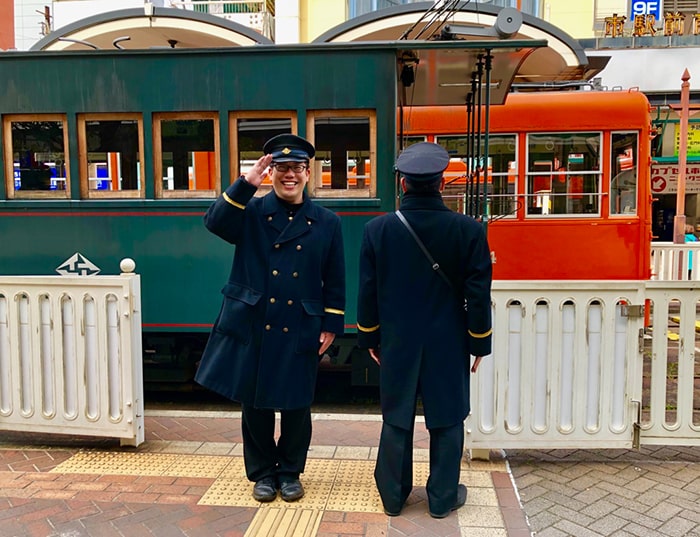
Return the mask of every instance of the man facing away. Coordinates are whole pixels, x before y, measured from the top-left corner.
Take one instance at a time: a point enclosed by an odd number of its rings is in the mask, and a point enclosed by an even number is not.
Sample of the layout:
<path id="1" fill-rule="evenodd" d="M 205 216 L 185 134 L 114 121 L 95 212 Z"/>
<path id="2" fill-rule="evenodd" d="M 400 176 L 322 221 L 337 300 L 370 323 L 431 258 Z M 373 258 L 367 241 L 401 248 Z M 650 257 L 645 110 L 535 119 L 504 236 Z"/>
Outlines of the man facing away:
<path id="1" fill-rule="evenodd" d="M 474 219 L 451 211 L 443 202 L 441 192 L 444 187 L 443 173 L 449 162 L 449 154 L 440 146 L 430 142 L 411 145 L 401 153 L 396 162 L 404 195 L 399 209 L 450 283 L 440 276 L 406 227 L 394 213 L 377 217 L 366 224 L 361 247 L 357 322 L 359 343 L 380 366 L 380 393 L 383 423 L 375 472 L 375 480 L 387 515 L 398 516 L 412 489 L 412 448 L 417 397 L 422 399 L 426 426 L 430 434 L 430 475 L 426 486 L 430 515 L 441 519 L 465 503 L 468 490 L 459 481 L 464 439 L 464 421 L 470 410 L 469 391 L 470 355 L 477 356 L 470 372 L 475 372 L 483 356 L 491 353 L 491 258 L 484 230 Z"/>
<path id="2" fill-rule="evenodd" d="M 312 433 L 310 407 L 314 394 L 319 358 L 344 329 L 345 269 L 340 220 L 336 214 L 312 202 L 303 191 L 310 177 L 309 162 L 316 152 L 309 142 L 295 135 L 281 134 L 267 141 L 263 148 L 264 154 L 245 175 L 237 179 L 208 209 L 203 221 L 210 231 L 236 247 L 230 276 L 223 290 L 223 304 L 212 331 L 195 378 L 198 383 L 242 405 L 242 429 L 245 467 L 248 479 L 254 482 L 253 497 L 262 503 L 275 500 L 278 489 L 284 501 L 296 501 L 305 494 L 299 476 L 304 470 Z M 271 175 L 273 191 L 262 197 L 253 196 L 267 175 Z M 280 411 L 280 438 L 275 442 L 275 410 Z"/>

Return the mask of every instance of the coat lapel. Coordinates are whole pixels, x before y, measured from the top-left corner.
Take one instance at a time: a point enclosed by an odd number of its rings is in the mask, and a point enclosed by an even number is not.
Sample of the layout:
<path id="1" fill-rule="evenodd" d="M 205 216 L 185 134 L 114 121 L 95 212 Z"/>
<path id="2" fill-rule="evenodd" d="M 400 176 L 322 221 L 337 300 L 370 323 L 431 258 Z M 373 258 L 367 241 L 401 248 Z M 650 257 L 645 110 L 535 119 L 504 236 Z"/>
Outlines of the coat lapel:
<path id="1" fill-rule="evenodd" d="M 309 232 L 312 226 L 318 219 L 315 206 L 305 195 L 303 204 L 297 212 L 294 218 L 290 221 L 287 212 L 273 192 L 263 197 L 263 216 L 268 224 L 277 233 L 273 233 L 276 237 L 275 242 L 283 243 L 294 239 Z"/>

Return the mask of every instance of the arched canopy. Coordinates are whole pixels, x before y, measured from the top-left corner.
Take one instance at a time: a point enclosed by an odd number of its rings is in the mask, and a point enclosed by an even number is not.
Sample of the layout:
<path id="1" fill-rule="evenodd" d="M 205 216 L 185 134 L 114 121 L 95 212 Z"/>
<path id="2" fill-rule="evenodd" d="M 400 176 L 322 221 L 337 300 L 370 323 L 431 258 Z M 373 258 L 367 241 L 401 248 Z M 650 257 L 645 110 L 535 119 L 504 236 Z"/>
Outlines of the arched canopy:
<path id="1" fill-rule="evenodd" d="M 318 42 L 391 41 L 402 39 L 417 40 L 438 40 L 446 27 L 475 28 L 475 33 L 494 26 L 501 8 L 470 2 L 462 2 L 447 20 L 433 20 L 431 16 L 423 16 L 435 6 L 435 2 L 420 2 L 387 8 L 352 19 L 327 31 L 313 41 Z M 554 26 L 538 18 L 522 13 L 522 24 L 517 32 L 508 39 L 515 40 L 547 40 L 547 46 L 537 49 L 524 60 L 515 77 L 513 83 L 544 83 L 589 80 L 605 66 L 608 58 L 594 57 L 588 59 L 578 41 Z M 484 40 L 482 35 L 461 35 L 452 38 Z M 499 39 L 495 35 L 490 39 Z"/>
<path id="2" fill-rule="evenodd" d="M 32 46 L 31 50 L 42 51 L 101 49 L 112 49 L 121 47 L 127 49 L 147 49 L 157 47 L 190 48 L 209 48 L 271 44 L 270 40 L 253 29 L 217 16 L 185 10 L 147 6 L 143 9 L 128 9 L 108 12 L 83 19 L 52 32 Z"/>

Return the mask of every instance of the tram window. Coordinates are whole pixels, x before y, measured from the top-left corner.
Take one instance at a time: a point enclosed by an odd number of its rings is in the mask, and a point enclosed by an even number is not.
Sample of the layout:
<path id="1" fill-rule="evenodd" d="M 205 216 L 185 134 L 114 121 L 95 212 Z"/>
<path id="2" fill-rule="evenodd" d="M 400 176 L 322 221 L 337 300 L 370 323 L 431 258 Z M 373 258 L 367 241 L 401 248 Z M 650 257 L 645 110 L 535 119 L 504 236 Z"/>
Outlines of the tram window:
<path id="1" fill-rule="evenodd" d="M 634 132 L 616 132 L 611 134 L 612 149 L 611 154 L 610 175 L 611 179 L 610 188 L 610 215 L 624 215 L 637 214 L 637 179 L 638 169 L 637 165 L 638 143 L 638 134 Z"/>
<path id="2" fill-rule="evenodd" d="M 219 121 L 216 113 L 154 113 L 154 164 L 156 181 L 155 188 L 156 197 L 171 198 L 191 198 L 216 197 L 220 190 L 220 169 Z"/>
<path id="3" fill-rule="evenodd" d="M 311 195 L 317 197 L 372 197 L 376 195 L 376 117 L 373 111 L 352 110 L 344 111 L 309 111 L 308 120 L 308 132 L 312 133 L 312 138 L 316 151 L 309 184 Z"/>
<path id="4" fill-rule="evenodd" d="M 436 136 L 436 143 L 443 146 L 452 157 L 445 174 L 446 186 L 443 192 L 446 204 L 456 211 L 474 214 L 483 212 L 484 208 L 476 208 L 477 201 L 485 196 L 487 204 L 486 210 L 490 215 L 497 216 L 514 215 L 516 208 L 516 179 L 517 175 L 516 134 L 510 135 L 489 135 L 488 167 L 485 186 L 483 173 L 471 173 L 471 181 L 469 171 L 475 172 L 479 168 L 476 156 L 469 157 L 468 140 L 466 136 Z M 481 139 L 479 145 L 479 156 L 485 153 L 485 140 Z M 465 205 L 469 203 L 475 204 L 470 208 Z M 483 162 L 483 157 L 479 157 L 479 162 Z"/>
<path id="5" fill-rule="evenodd" d="M 133 114 L 87 114 L 78 116 L 78 137 L 80 160 L 80 174 L 81 198 L 123 198 L 144 197 L 143 168 L 143 132 L 141 116 Z"/>
<path id="6" fill-rule="evenodd" d="M 262 148 L 267 140 L 277 135 L 286 133 L 297 134 L 296 125 L 296 114 L 292 112 L 237 112 L 230 114 L 230 128 L 231 150 L 230 154 L 236 156 L 231 158 L 231 175 L 234 179 L 247 172 L 250 168 L 262 155 Z M 271 176 L 267 176 L 256 192 L 256 196 L 266 195 L 272 188 Z"/>
<path id="7" fill-rule="evenodd" d="M 600 159 L 601 133 L 589 133 L 547 134 L 529 134 L 527 144 L 528 155 L 527 190 L 527 215 L 560 215 L 583 214 L 600 215 L 601 182 L 601 170 Z"/>
<path id="8" fill-rule="evenodd" d="M 6 188 L 7 199 L 20 198 L 70 198 L 69 170 L 67 164 L 68 152 L 66 118 L 62 115 L 51 115 L 13 116 L 4 116 L 3 122 Z"/>

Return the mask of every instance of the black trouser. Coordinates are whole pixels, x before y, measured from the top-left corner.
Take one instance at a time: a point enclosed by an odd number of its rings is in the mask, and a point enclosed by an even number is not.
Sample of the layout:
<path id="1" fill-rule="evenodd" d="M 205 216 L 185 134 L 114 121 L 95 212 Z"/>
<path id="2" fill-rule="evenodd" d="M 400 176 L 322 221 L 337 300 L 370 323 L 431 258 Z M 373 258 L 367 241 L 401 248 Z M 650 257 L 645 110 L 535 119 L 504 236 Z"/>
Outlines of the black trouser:
<path id="1" fill-rule="evenodd" d="M 375 479 L 385 510 L 399 513 L 411 491 L 413 472 L 412 464 L 414 427 L 403 429 L 383 422 L 375 471 Z M 430 511 L 436 513 L 448 512 L 456 504 L 464 437 L 463 422 L 452 426 L 443 428 L 429 429 L 430 437 L 430 474 L 426 487 Z"/>
<path id="2" fill-rule="evenodd" d="M 304 470 L 312 433 L 310 407 L 281 411 L 280 437 L 275 443 L 275 411 L 271 409 L 261 409 L 242 404 L 242 426 L 244 461 L 248 480 L 256 482 L 265 477 L 277 477 L 281 482 L 297 479 Z"/>

